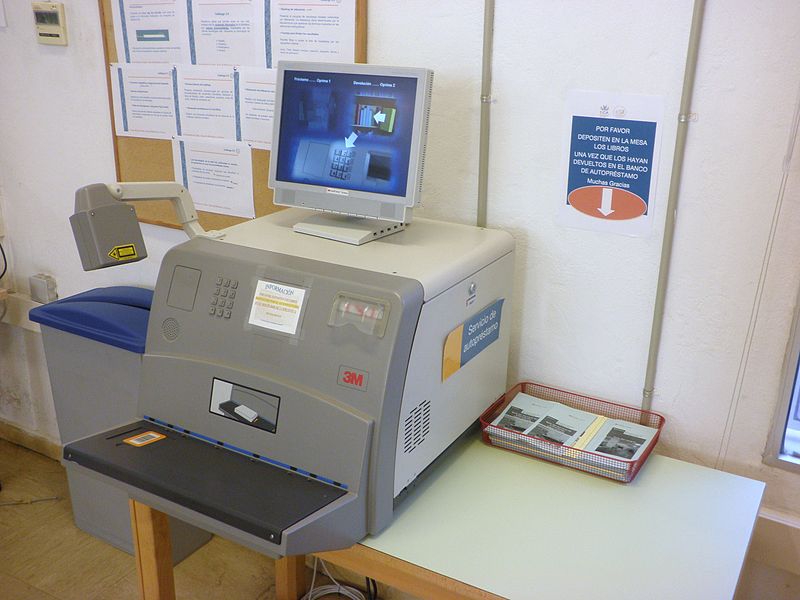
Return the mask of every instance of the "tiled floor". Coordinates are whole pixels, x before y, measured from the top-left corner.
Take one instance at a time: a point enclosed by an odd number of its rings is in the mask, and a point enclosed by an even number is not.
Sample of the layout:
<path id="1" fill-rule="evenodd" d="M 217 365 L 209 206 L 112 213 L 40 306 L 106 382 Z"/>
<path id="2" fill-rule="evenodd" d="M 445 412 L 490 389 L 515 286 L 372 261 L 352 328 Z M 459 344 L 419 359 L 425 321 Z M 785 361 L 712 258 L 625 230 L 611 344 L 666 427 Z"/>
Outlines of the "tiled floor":
<path id="1" fill-rule="evenodd" d="M 0 578 L 0 600 L 135 600 L 138 596 L 134 558 L 129 555 L 77 529 L 73 524 L 65 472 L 57 462 L 15 445 L 0 440 Z M 274 598 L 274 560 L 217 537 L 175 567 L 176 596 L 181 600 L 268 600 Z M 17 505 L 4 505 L 17 500 L 25 500 L 58 496 L 59 500 Z"/>

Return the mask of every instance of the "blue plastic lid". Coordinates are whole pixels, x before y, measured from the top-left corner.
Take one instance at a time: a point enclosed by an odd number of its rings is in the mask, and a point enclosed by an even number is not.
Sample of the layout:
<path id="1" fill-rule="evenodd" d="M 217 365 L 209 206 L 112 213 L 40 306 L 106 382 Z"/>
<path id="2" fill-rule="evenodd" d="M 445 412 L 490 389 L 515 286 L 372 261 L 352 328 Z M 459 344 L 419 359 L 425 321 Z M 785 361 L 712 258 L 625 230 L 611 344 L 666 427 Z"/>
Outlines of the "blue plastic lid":
<path id="1" fill-rule="evenodd" d="M 140 354 L 144 353 L 148 321 L 153 292 L 147 289 L 127 286 L 117 286 L 105 288 L 97 288 L 32 309 L 29 314 L 30 320 L 53 328 Z"/>

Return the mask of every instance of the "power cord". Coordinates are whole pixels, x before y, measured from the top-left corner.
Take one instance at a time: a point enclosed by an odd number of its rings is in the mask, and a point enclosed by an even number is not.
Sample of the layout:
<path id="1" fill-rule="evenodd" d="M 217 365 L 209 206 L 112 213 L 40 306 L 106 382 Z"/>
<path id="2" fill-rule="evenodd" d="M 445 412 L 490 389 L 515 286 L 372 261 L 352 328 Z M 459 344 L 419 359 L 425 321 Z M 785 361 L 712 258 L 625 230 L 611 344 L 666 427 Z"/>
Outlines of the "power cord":
<path id="1" fill-rule="evenodd" d="M 315 557 L 314 566 L 314 571 L 310 588 L 308 592 L 303 596 L 301 600 L 317 600 L 329 595 L 338 595 L 353 600 L 377 600 L 377 583 L 367 577 L 367 582 L 368 598 L 361 591 L 354 587 L 340 584 L 329 572 L 325 563 L 317 557 Z M 334 583 L 331 585 L 326 585 L 315 588 L 315 582 L 318 569 L 318 564 L 321 564 L 323 572 Z"/>
<path id="2" fill-rule="evenodd" d="M 8 263 L 6 255 L 3 248 L 2 243 L 0 243 L 0 256 L 2 256 L 3 262 L 3 268 L 0 272 L 0 281 L 6 275 L 8 268 Z M 8 302 L 4 295 L 0 297 L 0 302 L 2 302 L 2 313 L 0 313 L 0 322 L 4 318 L 8 309 Z"/>
<path id="3" fill-rule="evenodd" d="M 3 262 L 3 269 L 0 273 L 0 280 L 4 277 L 7 272 L 8 266 L 8 262 L 1 242 L 0 245 L 0 255 L 2 256 Z"/>
<path id="4" fill-rule="evenodd" d="M 368 600 L 379 600 L 378 595 L 378 589 L 377 582 L 373 579 L 365 576 L 365 580 L 368 594 Z"/>

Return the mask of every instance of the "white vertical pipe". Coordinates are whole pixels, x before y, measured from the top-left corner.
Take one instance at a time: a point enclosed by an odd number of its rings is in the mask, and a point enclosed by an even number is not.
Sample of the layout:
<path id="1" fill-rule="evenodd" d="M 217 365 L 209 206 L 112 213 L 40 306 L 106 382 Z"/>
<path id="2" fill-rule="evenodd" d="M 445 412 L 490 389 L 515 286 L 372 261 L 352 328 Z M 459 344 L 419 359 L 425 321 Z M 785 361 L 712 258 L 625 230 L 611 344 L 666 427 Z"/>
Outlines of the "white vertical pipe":
<path id="1" fill-rule="evenodd" d="M 478 227 L 485 227 L 487 221 L 489 144 L 491 92 L 494 17 L 495 0 L 485 0 L 482 63 L 480 126 L 478 181 L 477 223 Z"/>
<path id="2" fill-rule="evenodd" d="M 687 52 L 674 155 L 669 192 L 665 226 L 654 309 L 648 358 L 642 401 L 642 408 L 647 410 L 651 409 L 663 322 L 665 299 L 667 290 L 679 194 L 690 114 L 705 4 L 705 0 L 695 0 Z"/>

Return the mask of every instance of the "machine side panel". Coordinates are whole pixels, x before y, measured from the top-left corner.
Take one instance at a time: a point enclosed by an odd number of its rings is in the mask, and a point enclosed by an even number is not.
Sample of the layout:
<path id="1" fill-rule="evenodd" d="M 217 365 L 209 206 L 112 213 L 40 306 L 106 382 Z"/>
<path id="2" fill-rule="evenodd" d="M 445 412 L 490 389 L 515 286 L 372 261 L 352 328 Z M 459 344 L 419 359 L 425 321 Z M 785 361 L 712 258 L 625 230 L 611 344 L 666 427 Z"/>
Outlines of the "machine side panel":
<path id="1" fill-rule="evenodd" d="M 509 253 L 423 305 L 408 369 L 400 415 L 395 469 L 394 492 L 395 497 L 405 488 L 463 432 L 474 422 L 485 409 L 506 390 L 508 356 L 511 328 L 511 308 L 514 254 Z M 442 364 L 445 341 L 450 332 L 486 307 L 500 299 L 504 300 L 501 317 L 499 338 L 443 382 Z"/>

